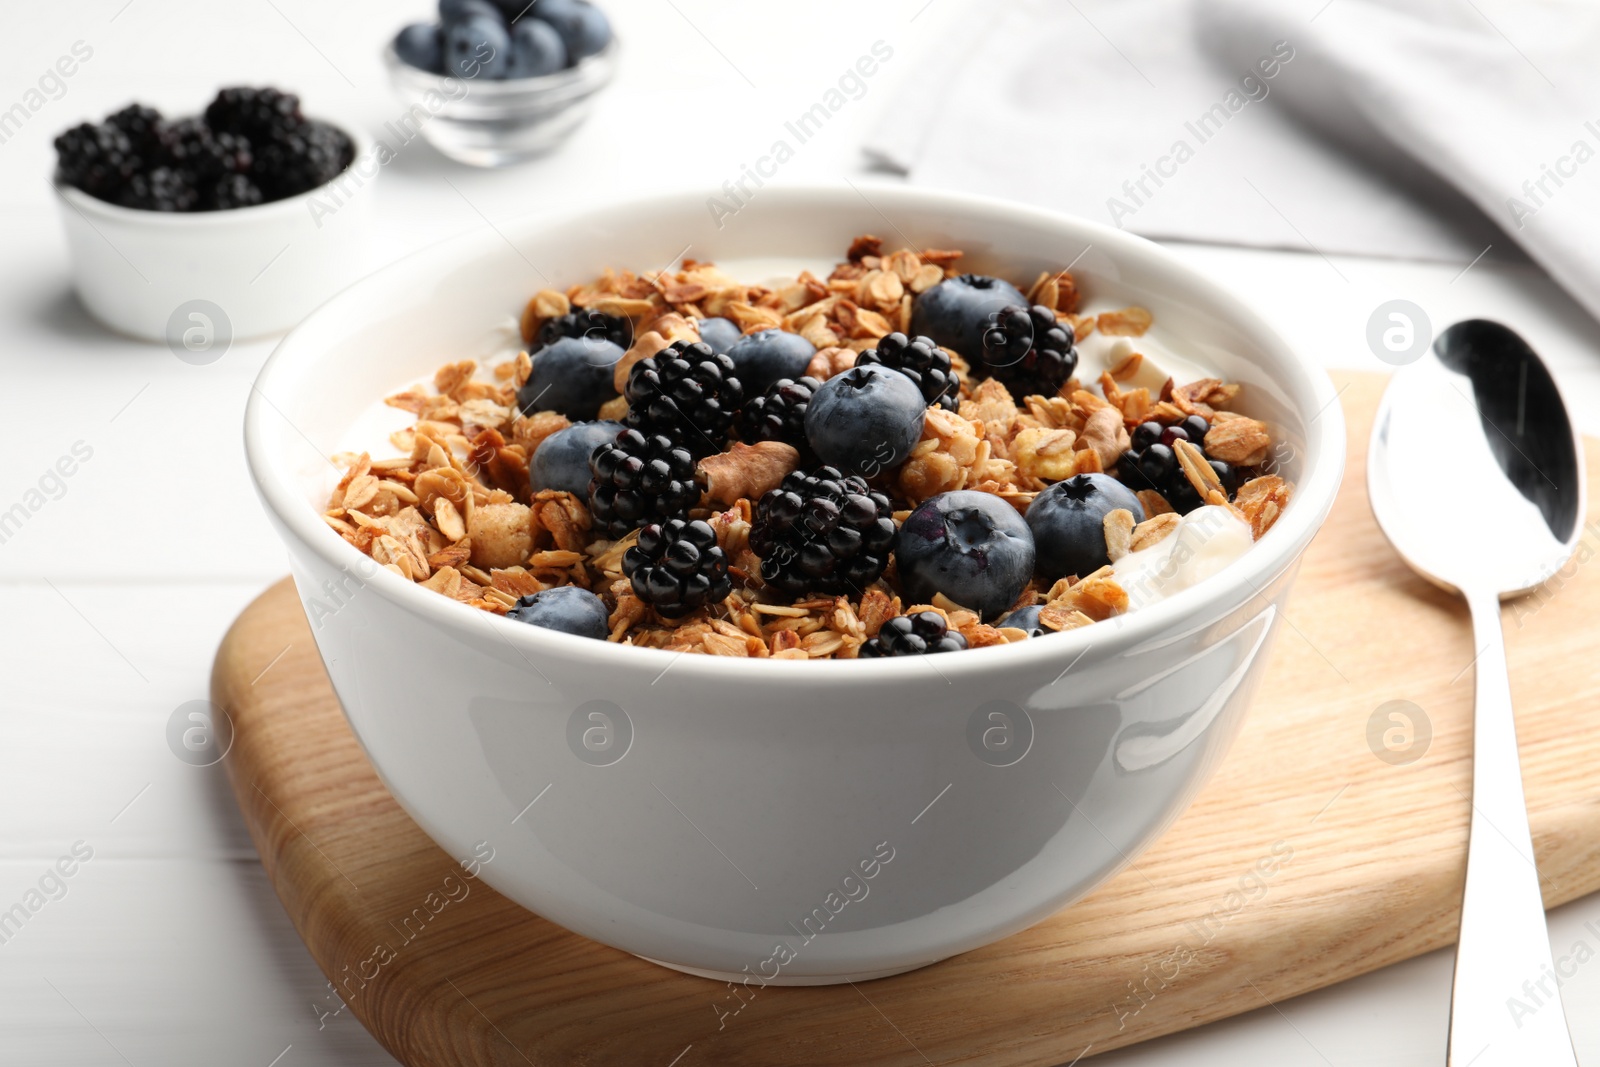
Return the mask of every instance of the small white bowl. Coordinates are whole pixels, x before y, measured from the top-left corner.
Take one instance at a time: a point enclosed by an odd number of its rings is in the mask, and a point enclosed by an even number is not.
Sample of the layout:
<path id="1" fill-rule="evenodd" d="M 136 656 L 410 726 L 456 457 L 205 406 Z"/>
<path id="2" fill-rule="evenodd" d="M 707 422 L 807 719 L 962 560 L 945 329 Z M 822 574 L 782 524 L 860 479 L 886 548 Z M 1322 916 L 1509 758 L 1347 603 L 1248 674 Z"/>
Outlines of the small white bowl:
<path id="1" fill-rule="evenodd" d="M 550 152 L 574 132 L 589 115 L 593 96 L 611 82 L 615 72 L 619 44 L 615 38 L 599 53 L 585 58 L 574 67 L 546 76 L 504 80 L 466 79 L 423 71 L 404 62 L 390 43 L 383 55 L 395 96 L 408 108 L 398 123 L 390 124 L 403 136 L 419 128 L 424 138 L 448 158 L 477 167 L 499 167 L 527 161 Z"/>
<path id="2" fill-rule="evenodd" d="M 719 226 L 699 194 L 664 197 L 470 235 L 411 256 L 345 291 L 287 336 L 262 370 L 245 416 L 251 476 L 282 538 L 323 659 L 355 733 L 394 797 L 454 857 L 486 841 L 495 852 L 481 875 L 500 892 L 573 931 L 683 971 L 761 984 L 841 982 L 909 970 L 1008 936 L 1086 894 L 1132 860 L 1181 813 L 1224 755 L 1260 678 L 1298 560 L 1332 506 L 1344 463 L 1344 423 L 1331 382 L 1237 298 L 1156 245 L 1111 228 L 1013 204 L 935 192 L 868 186 L 858 189 L 766 188 Z M 328 461 L 380 396 L 432 375 L 439 363 L 477 350 L 486 331 L 513 316 L 535 290 L 586 281 L 607 267 L 655 268 L 688 252 L 699 261 L 836 261 L 854 235 L 877 232 L 894 245 L 966 249 L 965 266 L 1025 282 L 1066 262 L 1093 299 L 1146 306 L 1173 345 L 1246 389 L 1246 406 L 1288 446 L 1281 471 L 1299 487 L 1277 525 L 1239 560 L 1194 587 L 1121 618 L 1025 642 L 928 657 L 803 662 L 683 655 L 583 639 L 486 615 L 381 569 L 329 529 L 320 516 L 336 473 Z"/>
<path id="3" fill-rule="evenodd" d="M 205 362 L 205 352 L 218 352 L 218 343 L 282 333 L 365 271 L 372 184 L 381 168 L 369 139 L 349 124 L 339 124 L 355 141 L 355 161 L 334 181 L 298 196 L 251 207 L 207 212 L 175 213 L 124 208 L 57 182 L 55 189 L 69 244 L 77 293 L 90 313 L 111 329 L 143 340 L 166 341 Z M 210 340 L 198 348 L 192 341 L 197 323 Z"/>

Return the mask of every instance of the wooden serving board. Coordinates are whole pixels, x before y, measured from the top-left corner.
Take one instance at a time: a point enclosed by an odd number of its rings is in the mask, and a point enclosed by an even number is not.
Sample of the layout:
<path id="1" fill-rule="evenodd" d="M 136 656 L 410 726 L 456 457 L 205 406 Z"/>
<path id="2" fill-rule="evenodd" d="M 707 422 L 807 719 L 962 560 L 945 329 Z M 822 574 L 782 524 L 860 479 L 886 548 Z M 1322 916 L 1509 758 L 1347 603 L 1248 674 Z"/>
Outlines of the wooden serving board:
<path id="1" fill-rule="evenodd" d="M 347 1007 L 407 1067 L 454 1065 L 888 1065 L 967 1064 L 1046 1067 L 1264 1006 L 1452 943 L 1456 930 L 1469 812 L 1473 648 L 1464 606 L 1410 574 L 1382 539 L 1365 502 L 1363 452 L 1382 379 L 1347 375 L 1339 380 L 1350 425 L 1350 470 L 1332 516 L 1305 558 L 1268 674 L 1234 750 L 1188 813 L 1130 869 L 1087 899 L 1013 938 L 910 974 L 851 986 L 764 989 L 719 1030 L 725 985 L 669 971 L 563 930 L 474 882 L 408 943 L 397 924 L 459 869 L 401 810 L 381 785 L 344 722 L 289 581 L 269 589 L 234 625 L 217 655 L 212 691 L 236 726 L 228 768 L 239 803 L 282 903 L 326 975 L 340 981 L 387 945 L 393 955 Z M 1550 907 L 1600 888 L 1600 672 L 1595 671 L 1594 619 L 1600 614 L 1600 570 L 1578 562 L 1536 598 L 1506 607 L 1506 630 L 1535 844 Z M 1402 720 L 1373 715 L 1390 701 L 1411 701 L 1409 740 Z M 1600 529 L 1593 526 L 1578 559 L 1592 557 Z M 1589 471 L 1600 469 L 1600 445 L 1589 441 Z"/>

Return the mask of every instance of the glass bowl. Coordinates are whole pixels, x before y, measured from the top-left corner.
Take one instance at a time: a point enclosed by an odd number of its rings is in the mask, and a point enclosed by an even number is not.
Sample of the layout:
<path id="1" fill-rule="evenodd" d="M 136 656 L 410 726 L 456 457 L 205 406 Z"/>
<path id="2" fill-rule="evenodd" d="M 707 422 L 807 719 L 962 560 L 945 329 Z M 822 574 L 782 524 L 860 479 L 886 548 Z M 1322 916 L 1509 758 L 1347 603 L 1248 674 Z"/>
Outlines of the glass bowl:
<path id="1" fill-rule="evenodd" d="M 510 80 L 467 79 L 423 71 L 402 61 L 391 43 L 385 50 L 384 58 L 395 95 L 408 109 L 391 127 L 405 142 L 419 133 L 446 157 L 474 166 L 499 167 L 527 161 L 552 151 L 588 117 L 593 97 L 614 77 L 618 44 L 615 38 L 604 50 L 581 61 L 578 65 L 551 75 Z"/>

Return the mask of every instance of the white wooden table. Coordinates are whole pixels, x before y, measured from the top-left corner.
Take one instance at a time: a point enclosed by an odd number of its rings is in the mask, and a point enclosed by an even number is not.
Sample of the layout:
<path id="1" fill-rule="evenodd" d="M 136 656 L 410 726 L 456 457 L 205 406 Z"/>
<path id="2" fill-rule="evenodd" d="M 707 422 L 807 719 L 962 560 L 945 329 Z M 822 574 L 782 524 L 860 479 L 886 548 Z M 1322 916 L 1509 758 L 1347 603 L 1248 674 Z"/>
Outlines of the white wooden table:
<path id="1" fill-rule="evenodd" d="M 56 5 L 8 0 L 0 34 L 0 112 L 16 101 L 43 101 L 0 145 L 0 406 L 0 513 L 22 500 L 40 505 L 0 546 L 0 912 L 28 899 L 43 905 L 0 944 L 0 1065 L 392 1065 L 349 1013 L 325 1018 L 324 983 L 265 880 L 219 767 L 196 769 L 173 757 L 164 734 L 174 708 L 206 695 L 211 655 L 229 620 L 287 567 L 246 480 L 239 421 L 249 386 L 271 343 L 239 344 L 212 366 L 187 366 L 166 349 L 114 338 L 87 318 L 70 293 L 65 249 L 47 184 L 55 132 L 137 99 L 178 113 L 199 109 L 219 84 L 270 83 L 300 90 L 313 110 L 380 128 L 401 110 L 389 99 L 377 52 L 400 18 L 424 17 L 427 1 L 344 0 L 74 0 Z M 734 4 L 712 0 L 611 0 L 627 52 L 621 75 L 590 124 L 554 159 L 502 173 L 467 172 L 416 144 L 385 170 L 376 190 L 382 227 L 372 251 L 375 264 L 493 219 L 664 186 L 714 191 L 766 151 L 786 120 L 807 110 L 854 60 L 881 39 L 895 51 L 865 92 L 782 168 L 782 182 L 863 174 L 857 145 L 897 73 L 936 42 L 959 0 L 815 0 L 803 5 Z M 1586 430 L 1600 433 L 1600 330 L 1534 268 L 1388 262 L 1185 246 L 1178 252 L 1250 297 L 1295 343 L 1329 365 L 1383 369 L 1364 344 L 1366 318 L 1381 302 L 1401 296 L 1421 304 L 1437 324 L 1483 315 L 1513 323 L 1555 366 Z M 1103 1064 L 1433 1065 L 1442 1062 L 1450 966 L 1439 954 L 1216 1026 L 1104 1057 Z M 1565 987 L 1581 1053 L 1600 1061 L 1600 966 L 1582 969 Z M 1600 898 L 1566 907 L 1553 922 L 1558 957 L 1580 941 L 1600 950 Z M 27 93 L 78 40 L 94 50 L 57 99 Z M 46 475 L 75 445 L 93 454 L 59 483 Z M 46 873 L 77 844 L 93 856 L 60 881 Z M 645 152 L 650 142 L 690 144 L 692 153 Z"/>

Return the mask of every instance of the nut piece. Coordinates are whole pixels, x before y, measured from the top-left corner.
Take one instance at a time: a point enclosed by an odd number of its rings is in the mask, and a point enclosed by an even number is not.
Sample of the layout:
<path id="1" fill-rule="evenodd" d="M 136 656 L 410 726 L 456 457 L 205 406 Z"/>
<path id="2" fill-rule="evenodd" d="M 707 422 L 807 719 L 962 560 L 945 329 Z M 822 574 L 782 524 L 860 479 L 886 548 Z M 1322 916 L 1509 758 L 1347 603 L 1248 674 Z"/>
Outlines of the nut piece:
<path id="1" fill-rule="evenodd" d="M 592 521 L 585 503 L 573 494 L 556 490 L 542 490 L 533 498 L 534 532 L 537 540 L 539 530 L 548 531 L 558 550 L 581 550 L 589 543 Z"/>
<path id="2" fill-rule="evenodd" d="M 471 518 L 473 493 L 465 476 L 447 465 L 425 471 L 416 477 L 413 489 L 419 500 L 419 507 L 427 515 L 436 511 L 436 501 L 442 498 L 450 500 L 456 512 Z"/>
<path id="3" fill-rule="evenodd" d="M 1115 468 L 1118 458 L 1129 447 L 1129 438 L 1121 411 L 1113 407 L 1103 407 L 1091 413 L 1085 422 L 1079 446 L 1093 449 L 1099 457 L 1101 470 L 1110 470 Z"/>
<path id="4" fill-rule="evenodd" d="M 448 496 L 439 495 L 434 500 L 434 519 L 439 531 L 451 542 L 461 541 L 466 535 L 466 527 L 464 521 Z"/>
<path id="5" fill-rule="evenodd" d="M 1264 462 L 1273 441 L 1264 423 L 1247 417 L 1239 417 L 1216 422 L 1206 434 L 1204 440 L 1206 452 L 1214 458 L 1239 466 L 1256 466 Z"/>
<path id="6" fill-rule="evenodd" d="M 1240 391 L 1239 384 L 1224 384 L 1217 378 L 1205 378 L 1185 384 L 1172 386 L 1171 400 L 1176 407 L 1186 415 L 1199 414 L 1209 419 L 1213 418 L 1217 411 L 1226 408 L 1234 402 Z"/>
<path id="7" fill-rule="evenodd" d="M 531 509 L 525 505 L 515 503 L 484 504 L 473 509 L 467 520 L 468 535 L 471 541 L 471 561 L 475 566 L 486 569 L 518 566 L 527 560 L 533 547 L 533 535 L 530 521 Z"/>
<path id="8" fill-rule="evenodd" d="M 1250 523 L 1254 537 L 1259 540 L 1275 522 L 1288 502 L 1294 486 L 1275 475 L 1265 475 L 1248 481 L 1238 490 L 1235 500 L 1237 506 Z"/>
<path id="9" fill-rule="evenodd" d="M 1042 626 L 1057 632 L 1079 628 L 1092 624 L 1095 620 L 1082 612 L 1070 607 L 1052 604 L 1041 609 L 1039 619 Z"/>
<path id="10" fill-rule="evenodd" d="M 1175 514 L 1175 511 L 1163 495 L 1154 489 L 1146 489 L 1135 492 L 1148 518 L 1166 514 Z"/>
<path id="11" fill-rule="evenodd" d="M 1134 527 L 1131 538 L 1130 547 L 1132 551 L 1138 551 L 1157 544 L 1175 531 L 1181 519 L 1175 512 L 1169 511 L 1164 513 L 1156 514 Z"/>
<path id="12" fill-rule="evenodd" d="M 1107 549 L 1107 558 L 1114 562 L 1124 557 L 1130 552 L 1132 534 L 1135 527 L 1132 512 L 1126 509 L 1118 508 L 1107 513 L 1103 520 L 1103 528 Z"/>
<path id="13" fill-rule="evenodd" d="M 1065 589 L 1049 601 L 1052 608 L 1075 610 L 1081 612 L 1094 621 L 1099 621 L 1127 612 L 1130 603 L 1128 595 L 1116 580 L 1110 567 L 1105 566 Z M 1050 591 L 1054 594 L 1058 591 L 1054 588 Z"/>
<path id="14" fill-rule="evenodd" d="M 1153 321 L 1152 313 L 1141 307 L 1133 306 L 1114 311 L 1100 313 L 1096 318 L 1096 324 L 1102 333 L 1109 336 L 1141 336 L 1148 331 Z"/>
<path id="15" fill-rule="evenodd" d="M 1143 366 L 1144 356 L 1137 351 L 1129 351 L 1127 355 L 1111 368 L 1108 373 L 1113 380 L 1117 382 L 1129 381 L 1136 377 Z"/>
<path id="16" fill-rule="evenodd" d="M 1181 468 L 1198 495 L 1204 500 L 1208 500 L 1213 491 L 1223 494 L 1224 501 L 1226 496 L 1215 470 L 1210 466 L 1201 450 L 1192 443 L 1184 440 L 1174 441 L 1174 448 Z"/>
<path id="17" fill-rule="evenodd" d="M 987 433 L 1003 438 L 1008 435 L 1015 424 L 1019 413 L 1016 404 L 1007 387 L 996 379 L 988 378 L 978 383 L 972 391 L 970 399 L 962 400 L 960 410 L 962 416 L 974 422 L 982 422 Z"/>
<path id="18" fill-rule="evenodd" d="M 725 315 L 729 318 L 746 334 L 782 326 L 782 317 L 775 311 L 765 308 L 759 308 L 745 302 L 731 302 L 725 310 Z"/>
<path id="19" fill-rule="evenodd" d="M 1069 271 L 1064 270 L 1055 274 L 1041 273 L 1026 293 L 1030 305 L 1042 305 L 1053 311 L 1064 313 L 1076 312 L 1080 295 L 1074 279 Z"/>
<path id="20" fill-rule="evenodd" d="M 778 486 L 786 475 L 799 467 L 799 454 L 797 449 L 787 443 L 776 441 L 764 441 L 751 445 L 736 441 L 728 451 L 710 456 L 700 462 L 697 473 L 704 482 L 706 495 L 713 503 L 730 506 L 740 499 L 757 500 L 768 491 Z"/>
<path id="21" fill-rule="evenodd" d="M 900 470 L 897 481 L 898 493 L 913 504 L 919 503 L 937 494 L 964 488 L 978 480 L 978 474 L 990 458 L 992 446 L 980 436 L 981 428 L 959 415 L 939 407 L 932 407 L 926 412 L 922 437 Z"/>
<path id="22" fill-rule="evenodd" d="M 613 387 L 619 394 L 624 391 L 632 366 L 643 359 L 655 355 L 670 346 L 672 342 L 660 332 L 652 330 L 640 333 L 635 339 L 634 343 L 614 366 L 613 375 Z"/>
<path id="23" fill-rule="evenodd" d="M 1012 451 L 1018 473 L 1045 481 L 1058 481 L 1067 479 L 1078 473 L 1075 451 L 1076 435 L 1071 429 L 1049 429 L 1038 427 L 1030 427 L 1019 431 L 1012 443 Z"/>
<path id="24" fill-rule="evenodd" d="M 840 347 L 826 347 L 818 350 L 813 356 L 804 374 L 817 378 L 820 381 L 824 381 L 854 367 L 858 353 L 851 349 Z"/>
<path id="25" fill-rule="evenodd" d="M 668 312 L 659 316 L 646 326 L 647 331 L 661 334 L 670 343 L 681 341 L 697 342 L 701 339 L 698 326 L 695 321 L 675 312 Z"/>
<path id="26" fill-rule="evenodd" d="M 547 289 L 537 293 L 526 305 L 520 319 L 520 331 L 524 344 L 531 344 L 544 321 L 569 313 L 571 309 L 570 301 L 563 293 Z"/>

